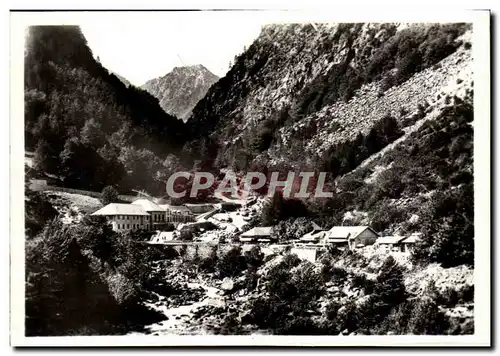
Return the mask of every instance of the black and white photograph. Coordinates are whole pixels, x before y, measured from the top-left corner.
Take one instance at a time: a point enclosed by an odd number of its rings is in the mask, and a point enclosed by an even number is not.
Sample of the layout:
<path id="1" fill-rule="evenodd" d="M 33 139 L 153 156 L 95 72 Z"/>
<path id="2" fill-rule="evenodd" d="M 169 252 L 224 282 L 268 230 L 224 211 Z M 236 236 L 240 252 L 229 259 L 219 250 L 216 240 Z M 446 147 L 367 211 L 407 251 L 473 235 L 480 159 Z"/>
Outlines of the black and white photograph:
<path id="1" fill-rule="evenodd" d="M 11 314 L 12 342 L 18 346 L 97 345 L 163 346 L 182 345 L 312 345 L 335 346 L 460 345 L 483 346 L 490 345 L 490 170 L 489 11 L 469 11 L 428 16 L 337 16 L 297 11 L 69 11 L 11 12 L 11 182 Z"/>

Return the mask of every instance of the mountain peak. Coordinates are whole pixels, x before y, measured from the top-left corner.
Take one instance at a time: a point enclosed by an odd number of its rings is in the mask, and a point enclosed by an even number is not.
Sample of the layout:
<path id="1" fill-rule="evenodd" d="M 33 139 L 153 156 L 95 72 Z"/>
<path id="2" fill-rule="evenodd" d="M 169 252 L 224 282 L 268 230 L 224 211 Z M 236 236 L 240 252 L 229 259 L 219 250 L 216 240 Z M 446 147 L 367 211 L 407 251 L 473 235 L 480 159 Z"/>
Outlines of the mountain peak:
<path id="1" fill-rule="evenodd" d="M 188 66 L 174 67 L 172 71 L 161 77 L 150 80 L 143 85 L 141 87 L 150 93 L 158 99 L 162 108 L 168 113 L 176 116 L 184 121 L 188 119 L 194 106 L 201 100 L 212 85 L 220 79 L 217 76 L 210 72 L 206 67 L 201 64 Z"/>

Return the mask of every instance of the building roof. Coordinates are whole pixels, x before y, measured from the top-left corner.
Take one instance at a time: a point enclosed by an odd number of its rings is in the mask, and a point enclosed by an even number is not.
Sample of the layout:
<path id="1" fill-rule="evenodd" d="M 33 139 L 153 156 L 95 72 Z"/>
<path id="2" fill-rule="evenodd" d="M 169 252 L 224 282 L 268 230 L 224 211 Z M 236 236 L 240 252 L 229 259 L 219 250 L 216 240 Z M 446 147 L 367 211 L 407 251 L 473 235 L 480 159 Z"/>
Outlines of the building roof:
<path id="1" fill-rule="evenodd" d="M 298 240 L 303 241 L 317 241 L 319 238 L 319 234 L 318 236 L 310 235 L 305 235 Z"/>
<path id="2" fill-rule="evenodd" d="M 371 227 L 367 226 L 335 226 L 328 230 L 327 233 L 327 237 L 330 239 L 335 238 L 339 238 L 348 239 L 354 238 L 360 234 L 367 229 L 369 229 L 375 234 L 378 236 L 378 233 L 374 231 Z"/>
<path id="3" fill-rule="evenodd" d="M 311 241 L 321 239 L 325 236 L 325 232 L 323 231 L 312 231 L 302 236 L 299 240 L 304 241 Z"/>
<path id="4" fill-rule="evenodd" d="M 322 228 L 314 222 L 312 222 L 312 227 L 313 231 L 326 231 L 327 229 Z"/>
<path id="5" fill-rule="evenodd" d="M 272 227 L 255 227 L 241 234 L 241 236 L 245 237 L 260 236 L 269 236 L 271 235 Z"/>
<path id="6" fill-rule="evenodd" d="M 188 207 L 213 207 L 214 204 L 210 203 L 186 203 L 185 206 Z"/>
<path id="7" fill-rule="evenodd" d="M 192 222 L 180 223 L 177 227 L 178 232 L 179 231 L 186 230 L 192 228 L 214 228 L 217 226 L 211 221 L 196 221 Z"/>
<path id="8" fill-rule="evenodd" d="M 401 241 L 403 243 L 416 243 L 420 241 L 421 240 L 420 235 L 416 234 L 413 234 Z"/>
<path id="9" fill-rule="evenodd" d="M 154 243 L 159 243 L 163 242 L 170 241 L 174 240 L 175 236 L 175 232 L 173 231 L 165 232 L 167 231 L 159 231 L 158 233 L 153 236 L 152 235 L 151 242 Z"/>
<path id="10" fill-rule="evenodd" d="M 90 215 L 100 215 L 104 216 L 121 215 L 138 215 L 149 216 L 149 213 L 146 212 L 143 207 L 139 205 L 127 204 L 111 203 L 98 210 Z"/>
<path id="11" fill-rule="evenodd" d="M 330 243 L 346 243 L 348 242 L 346 238 L 328 238 L 327 242 L 328 241 Z"/>
<path id="12" fill-rule="evenodd" d="M 142 206 L 144 210 L 148 212 L 151 211 L 165 211 L 160 206 L 149 200 L 145 199 L 138 199 L 130 204 Z"/>
<path id="13" fill-rule="evenodd" d="M 253 241 L 254 238 L 252 237 L 244 237 L 240 236 L 239 240 L 243 242 L 249 242 Z"/>
<path id="14" fill-rule="evenodd" d="M 382 237 L 379 237 L 376 241 L 377 244 L 396 244 L 400 242 L 405 239 L 405 236 L 386 236 Z"/>
<path id="15" fill-rule="evenodd" d="M 184 211 L 191 212 L 191 210 L 185 206 L 183 205 L 175 205 L 167 204 L 163 204 L 158 206 L 164 210 L 175 211 Z"/>

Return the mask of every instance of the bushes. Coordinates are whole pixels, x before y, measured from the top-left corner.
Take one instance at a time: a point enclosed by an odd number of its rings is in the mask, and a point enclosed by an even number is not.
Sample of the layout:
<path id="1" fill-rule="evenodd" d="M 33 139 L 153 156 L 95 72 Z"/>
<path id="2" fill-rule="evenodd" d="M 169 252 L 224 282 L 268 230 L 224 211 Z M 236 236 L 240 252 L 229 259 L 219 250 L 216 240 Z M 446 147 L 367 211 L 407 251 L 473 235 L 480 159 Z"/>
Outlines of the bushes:
<path id="1" fill-rule="evenodd" d="M 424 30 L 417 27 L 412 27 L 402 30 L 397 33 L 387 41 L 374 53 L 370 62 L 366 67 L 365 76 L 369 81 L 376 80 L 384 78 L 391 69 L 395 68 L 396 70 L 394 77 L 395 84 L 400 84 L 409 78 L 414 73 L 430 67 L 455 51 L 461 43 L 455 42 L 455 39 L 465 32 L 469 26 L 465 24 L 436 24 Z"/>
<path id="2" fill-rule="evenodd" d="M 373 125 L 367 136 L 360 134 L 352 141 L 347 141 L 331 147 L 323 154 L 323 160 L 322 167 L 327 171 L 332 173 L 334 177 L 338 175 L 343 175 L 351 171 L 355 168 L 371 155 L 377 152 L 400 137 L 403 133 L 396 119 L 390 115 L 386 115 Z"/>
<path id="3" fill-rule="evenodd" d="M 341 63 L 332 66 L 328 72 L 317 77 L 299 93 L 294 110 L 298 118 L 303 118 L 338 100 L 348 101 L 363 84 L 382 79 L 382 92 L 405 81 L 415 73 L 430 67 L 455 51 L 460 43 L 455 43 L 455 39 L 466 31 L 467 25 L 461 24 L 447 24 L 445 25 L 434 25 L 425 29 L 415 26 L 396 32 L 395 29 L 385 31 L 388 38 L 382 40 L 372 37 L 366 48 L 371 47 L 368 59 L 363 58 L 362 51 L 357 52 L 351 47 L 353 43 L 351 33 L 347 38 L 345 46 L 349 50 Z M 350 62 L 355 62 L 359 66 L 353 66 Z M 361 70 L 354 68 L 366 68 Z"/>
<path id="4" fill-rule="evenodd" d="M 390 331 L 402 335 L 442 335 L 446 333 L 449 327 L 449 323 L 445 315 L 439 309 L 435 301 L 431 298 L 427 297 L 410 300 L 405 302 L 394 308 L 385 320 L 378 326 L 374 330 L 376 334 L 385 334 Z"/>
<path id="5" fill-rule="evenodd" d="M 209 256 L 202 259 L 199 264 L 199 269 L 204 272 L 209 273 L 215 272 L 218 260 L 217 255 L 217 250 L 215 247 L 211 252 Z"/>
<path id="6" fill-rule="evenodd" d="M 249 280 L 248 282 L 252 285 L 255 281 L 255 274 L 257 270 L 262 264 L 264 260 L 264 255 L 258 246 L 254 246 L 251 250 L 247 251 L 242 255 L 240 246 L 235 246 L 222 255 L 221 257 L 217 258 L 216 249 L 212 252 L 211 256 L 201 261 L 200 268 L 205 271 L 211 271 L 213 266 L 215 266 L 215 270 L 220 278 L 231 277 L 238 277 L 244 270 L 248 270 L 246 275 Z"/>
<path id="7" fill-rule="evenodd" d="M 130 235 L 125 235 L 118 238 L 104 219 L 94 218 L 86 218 L 79 224 L 67 227 L 55 221 L 47 225 L 42 235 L 28 243 L 26 248 L 27 280 L 27 292 L 30 296 L 27 300 L 27 332 L 34 335 L 62 335 L 80 330 L 91 330 L 96 334 L 110 334 L 127 332 L 161 320 L 161 316 L 157 313 L 139 305 L 148 283 L 150 272 L 150 262 L 157 257 L 150 249 L 138 246 Z"/>
<path id="8" fill-rule="evenodd" d="M 100 334 L 109 334 L 119 332 L 122 318 L 117 302 L 108 291 L 107 285 L 102 282 L 98 274 L 90 268 L 90 261 L 83 255 L 75 238 L 71 236 L 69 229 L 63 227 L 56 223 L 48 225 L 44 232 L 44 236 L 37 239 L 28 244 L 26 250 L 26 275 L 27 279 L 26 292 L 26 334 L 30 336 L 64 335 L 84 327 Z"/>
<path id="9" fill-rule="evenodd" d="M 295 255 L 286 255 L 283 260 L 269 271 L 264 281 L 267 293 L 261 296 L 252 302 L 250 313 L 250 322 L 264 329 L 269 329 L 276 334 L 304 334 L 319 333 L 319 328 L 310 317 L 307 310 L 317 308 L 316 302 L 323 292 L 321 275 L 314 270 L 311 265 L 299 265 L 300 261 Z M 292 268 L 299 266 L 294 272 L 290 272 Z"/>
<path id="10" fill-rule="evenodd" d="M 473 206 L 465 202 L 473 202 L 473 131 L 469 124 L 473 119 L 473 108 L 471 104 L 471 97 L 466 97 L 462 102 L 444 109 L 437 119 L 427 121 L 407 139 L 403 141 L 387 152 L 376 164 L 380 166 L 385 166 L 385 170 L 373 176 L 369 184 L 360 178 L 362 174 L 348 175 L 338 179 L 337 190 L 333 198 L 325 199 L 319 204 L 315 202 L 311 203 L 311 210 L 318 214 L 327 214 L 342 217 L 347 211 L 360 210 L 368 212 L 373 227 L 379 231 L 389 231 L 396 226 L 403 226 L 408 217 L 416 213 L 420 218 L 418 229 L 425 233 L 424 240 L 415 254 L 416 260 L 428 262 L 439 262 L 446 266 L 458 265 L 464 263 L 472 264 L 474 240 L 473 231 Z M 372 135 L 377 132 L 393 132 L 392 138 L 397 137 L 388 118 L 386 124 L 380 124 L 372 131 Z M 378 148 L 378 140 L 364 138 L 366 150 Z M 425 105 L 419 108 L 420 115 L 424 115 Z M 340 150 L 334 153 L 335 158 L 344 151 Z M 401 200 L 399 204 L 394 204 L 393 199 Z M 408 198 L 409 203 L 401 201 Z M 353 157 L 355 149 L 349 155 Z"/>
<path id="11" fill-rule="evenodd" d="M 459 304 L 463 304 L 473 302 L 474 298 L 474 285 L 466 285 L 458 290 L 452 287 L 447 288 L 441 292 L 437 291 L 433 296 L 437 303 L 444 306 L 449 307 L 453 307 Z"/>
<path id="12" fill-rule="evenodd" d="M 33 238 L 43 229 L 47 222 L 48 222 L 55 218 L 58 214 L 57 210 L 54 208 L 45 195 L 39 192 L 32 191 L 27 186 L 25 189 L 25 233 L 27 238 Z"/>
<path id="13" fill-rule="evenodd" d="M 251 139 L 251 145 L 252 149 L 259 153 L 267 150 L 270 146 L 274 138 L 274 130 L 272 121 L 265 121 L 263 125 L 257 129 L 257 131 Z"/>
<path id="14" fill-rule="evenodd" d="M 413 255 L 415 259 L 421 261 L 441 263 L 445 267 L 449 267 L 464 264 L 474 265 L 474 225 L 473 188 L 472 184 L 468 184 L 446 193 L 436 194 L 428 207 L 427 214 L 422 224 L 422 230 L 424 237 L 423 241 L 418 245 Z"/>
<path id="15" fill-rule="evenodd" d="M 371 225 L 376 231 L 383 231 L 387 230 L 391 226 L 400 223 L 404 221 L 405 216 L 404 212 L 398 209 L 398 208 L 391 204 L 389 200 L 385 199 L 383 201 L 379 202 L 380 203 L 372 208 Z"/>
<path id="16" fill-rule="evenodd" d="M 218 260 L 216 266 L 216 270 L 220 278 L 230 277 L 234 277 L 240 274 L 244 270 L 246 266 L 245 262 L 245 258 L 241 254 L 241 248 L 236 246 L 232 248 L 220 258 Z"/>
<path id="17" fill-rule="evenodd" d="M 338 283 L 343 283 L 347 278 L 347 273 L 345 269 L 338 267 L 333 267 L 331 270 L 331 274 L 333 279 Z"/>
<path id="18" fill-rule="evenodd" d="M 369 279 L 363 274 L 356 274 L 352 280 L 351 285 L 352 288 L 361 288 L 363 289 L 365 294 L 367 295 L 373 293 L 373 292 L 375 288 L 375 282 Z"/>
<path id="19" fill-rule="evenodd" d="M 107 205 L 111 203 L 117 203 L 119 200 L 118 196 L 118 192 L 115 187 L 111 186 L 107 186 L 102 190 L 100 200 L 103 205 Z"/>
<path id="20" fill-rule="evenodd" d="M 393 308 L 405 301 L 406 297 L 406 290 L 403 281 L 403 275 L 401 269 L 392 256 L 389 256 L 384 262 L 375 282 L 372 295 L 370 295 L 370 300 L 364 304 L 364 308 L 360 311 L 363 328 L 371 328 L 386 318 Z"/>
<path id="21" fill-rule="evenodd" d="M 279 222 L 288 218 L 309 216 L 309 211 L 303 202 L 297 199 L 284 199 L 280 192 L 275 192 L 272 198 L 266 202 L 262 210 L 260 218 L 261 224 L 264 226 L 270 226 L 275 225 Z"/>
<path id="22" fill-rule="evenodd" d="M 403 280 L 403 273 L 400 267 L 391 255 L 384 261 L 379 274 L 377 277 L 374 292 L 376 294 L 380 297 L 380 301 L 390 306 L 401 303 L 406 297 L 406 292 Z"/>
<path id="23" fill-rule="evenodd" d="M 277 225 L 273 229 L 272 234 L 281 242 L 285 242 L 290 240 L 297 239 L 301 237 L 312 230 L 312 224 L 310 220 L 306 218 L 299 218 L 295 219 L 291 219 L 283 220 L 279 221 Z"/>

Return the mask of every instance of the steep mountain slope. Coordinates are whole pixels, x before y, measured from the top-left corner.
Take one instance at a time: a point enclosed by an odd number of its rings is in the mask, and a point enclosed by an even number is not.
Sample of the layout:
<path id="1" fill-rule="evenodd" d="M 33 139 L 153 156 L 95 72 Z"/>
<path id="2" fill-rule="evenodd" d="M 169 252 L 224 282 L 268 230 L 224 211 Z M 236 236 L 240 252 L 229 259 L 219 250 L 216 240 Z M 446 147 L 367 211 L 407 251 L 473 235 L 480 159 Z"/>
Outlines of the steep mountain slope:
<path id="1" fill-rule="evenodd" d="M 74 26 L 38 26 L 30 28 L 25 52 L 25 133 L 27 150 L 35 150 L 35 167 L 38 171 L 59 176 L 65 186 L 97 190 L 106 185 L 117 185 L 123 190 L 132 188 L 147 189 L 165 188 L 158 179 L 163 168 L 162 163 L 169 153 L 177 153 L 184 141 L 184 124 L 176 118 L 165 113 L 158 104 L 157 100 L 148 93 L 133 86 L 127 86 L 95 60 L 80 29 Z"/>
<path id="2" fill-rule="evenodd" d="M 427 87 L 433 87 L 429 100 L 437 92 L 436 86 L 446 86 L 446 78 L 454 68 L 449 65 L 441 70 L 442 75 L 433 75 L 433 66 L 457 50 L 462 42 L 457 38 L 469 28 L 463 24 L 434 25 L 430 24 L 339 24 L 305 25 L 291 24 L 287 25 L 271 25 L 264 27 L 258 39 L 239 57 L 227 75 L 214 85 L 193 111 L 190 129 L 196 139 L 185 147 L 195 156 L 204 151 L 217 151 L 216 164 L 233 166 L 237 169 L 248 169 L 252 164 L 266 165 L 285 160 L 293 166 L 317 166 L 313 156 L 320 155 L 338 139 L 349 139 L 344 133 L 355 134 L 370 129 L 374 122 L 383 116 L 398 113 L 412 94 L 408 91 L 405 97 L 392 94 L 391 88 L 403 85 L 415 74 L 429 68 L 428 75 L 438 82 L 428 82 L 411 102 L 408 109 L 413 110 L 418 100 L 422 104 Z M 305 157 L 301 148 L 306 139 L 310 147 Z M 326 132 L 335 132 L 339 125 L 343 126 L 336 135 L 325 137 Z M 416 88 L 427 80 L 424 76 L 418 84 L 406 86 Z M 293 130 L 298 135 L 290 141 L 286 141 Z M 379 107 L 379 100 L 382 105 L 373 115 L 371 107 Z M 368 112 L 372 117 L 364 118 Z"/>
<path id="3" fill-rule="evenodd" d="M 266 173 L 280 171 L 283 179 L 289 171 L 321 171 L 329 173 L 325 190 L 334 192 L 333 198 L 324 199 L 310 198 L 304 201 L 310 218 L 319 219 L 327 226 L 334 224 L 369 224 L 384 234 L 423 232 L 423 241 L 415 255 L 420 260 L 442 263 L 447 266 L 473 263 L 474 240 L 473 175 L 473 86 L 470 26 L 465 24 L 341 24 L 337 25 L 273 25 L 265 27 L 257 40 L 239 57 L 227 75 L 214 85 L 195 108 L 188 127 L 194 139 L 184 145 L 185 152 L 195 159 L 203 156 L 205 161 L 219 167 L 230 167 L 238 171 L 257 170 Z M 284 231 L 283 237 L 293 236 L 294 217 L 281 216 L 277 231 Z"/>
<path id="4" fill-rule="evenodd" d="M 130 86 L 131 84 L 127 79 L 120 75 L 114 72 L 111 73 L 113 74 L 124 84 L 126 85 L 124 86 Z"/>
<path id="5" fill-rule="evenodd" d="M 192 110 L 201 98 L 202 99 L 208 90 L 219 78 L 202 65 L 193 65 L 195 66 L 176 67 L 169 73 L 164 76 L 150 80 L 140 87 L 150 93 L 158 99 L 162 108 L 168 113 L 177 117 L 187 122 Z"/>

